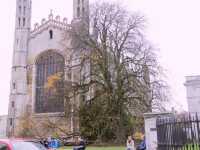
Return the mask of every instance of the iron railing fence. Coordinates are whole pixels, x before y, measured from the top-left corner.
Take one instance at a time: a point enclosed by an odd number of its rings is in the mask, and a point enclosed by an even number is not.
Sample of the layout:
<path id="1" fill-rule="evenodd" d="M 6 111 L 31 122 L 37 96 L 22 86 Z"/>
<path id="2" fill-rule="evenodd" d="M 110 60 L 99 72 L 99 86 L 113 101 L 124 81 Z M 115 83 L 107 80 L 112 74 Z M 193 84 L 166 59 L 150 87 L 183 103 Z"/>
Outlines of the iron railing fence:
<path id="1" fill-rule="evenodd" d="M 181 115 L 172 117 L 162 118 L 158 118 L 157 121 L 157 130 L 158 146 L 158 150 L 200 150 L 200 114 L 196 114 Z"/>

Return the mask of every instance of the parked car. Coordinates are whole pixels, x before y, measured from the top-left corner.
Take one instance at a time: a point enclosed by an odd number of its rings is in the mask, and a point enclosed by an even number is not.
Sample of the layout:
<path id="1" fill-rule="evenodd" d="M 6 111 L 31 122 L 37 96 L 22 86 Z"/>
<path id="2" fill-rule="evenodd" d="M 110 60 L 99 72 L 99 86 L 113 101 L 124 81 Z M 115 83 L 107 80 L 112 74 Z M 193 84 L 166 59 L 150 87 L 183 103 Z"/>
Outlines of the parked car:
<path id="1" fill-rule="evenodd" d="M 76 145 L 75 141 L 75 137 L 80 137 L 78 138 L 81 139 L 80 142 L 82 145 L 84 143 L 85 146 L 89 144 L 87 140 L 85 139 L 83 139 L 79 136 L 74 136 L 74 137 L 72 136 L 70 137 L 66 137 L 62 139 L 64 147 L 65 146 L 71 146 Z"/>
<path id="2" fill-rule="evenodd" d="M 16 139 L 15 139 L 0 139 L 0 150 L 49 150 L 43 146 L 39 141 L 33 140 Z"/>

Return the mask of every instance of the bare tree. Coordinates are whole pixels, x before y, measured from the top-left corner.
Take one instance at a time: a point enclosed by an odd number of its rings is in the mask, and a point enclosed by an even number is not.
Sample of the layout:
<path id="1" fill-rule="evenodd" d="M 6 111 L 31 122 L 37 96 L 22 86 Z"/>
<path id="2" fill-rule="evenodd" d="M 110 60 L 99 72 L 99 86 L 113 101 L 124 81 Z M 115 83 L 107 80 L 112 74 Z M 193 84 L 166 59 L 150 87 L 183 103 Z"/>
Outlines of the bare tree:
<path id="1" fill-rule="evenodd" d="M 88 30 L 89 24 L 83 20 L 80 20 L 74 23 L 70 32 L 66 34 L 72 38 L 72 47 L 66 49 L 71 50 L 71 62 L 75 61 L 77 63 L 70 69 L 78 74 L 78 78 L 65 86 L 65 99 L 67 106 L 75 106 L 69 103 L 72 98 L 79 96 L 83 100 L 74 112 L 78 112 L 80 119 L 80 126 L 83 126 L 88 121 L 84 119 L 84 115 L 88 115 L 90 120 L 95 120 L 89 126 L 91 130 L 95 131 L 96 136 L 103 138 L 108 132 L 105 128 L 109 129 L 109 135 L 113 136 L 117 141 L 121 142 L 126 137 L 126 129 L 124 122 L 130 119 L 131 116 L 140 116 L 145 112 L 150 112 L 155 109 L 162 109 L 162 102 L 167 100 L 167 95 L 165 91 L 167 87 L 165 83 L 161 78 L 160 69 L 154 49 L 151 45 L 145 38 L 144 33 L 145 21 L 144 17 L 137 13 L 130 13 L 125 9 L 116 4 L 108 3 L 95 3 L 91 8 L 90 23 L 91 29 Z M 66 108 L 67 111 L 72 109 Z M 87 113 L 86 111 L 93 111 Z M 96 126 L 94 125 L 96 120 Z M 95 119 L 91 117 L 96 117 Z"/>
<path id="2" fill-rule="evenodd" d="M 96 86 L 96 92 L 101 90 L 100 94 L 107 92 L 111 92 L 113 99 L 125 99 L 129 106 L 134 103 L 135 106 L 141 104 L 146 108 L 142 111 L 152 111 L 153 108 L 158 106 L 161 101 L 166 99 L 162 97 L 165 92 L 161 91 L 167 87 L 165 83 L 161 78 L 160 67 L 157 61 L 156 53 L 151 45 L 145 38 L 143 32 L 145 22 L 144 17 L 136 13 L 131 14 L 126 10 L 115 4 L 105 3 L 97 3 L 92 7 L 90 19 L 93 26 L 93 34 L 85 34 L 83 26 L 77 30 L 72 30 L 74 38 L 79 41 L 73 48 L 75 52 L 79 49 L 80 54 L 84 54 L 84 56 L 80 57 L 80 67 L 90 66 L 90 74 L 83 74 L 85 75 L 80 82 L 83 87 L 83 79 L 90 79 L 90 85 Z M 84 24 L 83 20 L 82 24 Z"/>

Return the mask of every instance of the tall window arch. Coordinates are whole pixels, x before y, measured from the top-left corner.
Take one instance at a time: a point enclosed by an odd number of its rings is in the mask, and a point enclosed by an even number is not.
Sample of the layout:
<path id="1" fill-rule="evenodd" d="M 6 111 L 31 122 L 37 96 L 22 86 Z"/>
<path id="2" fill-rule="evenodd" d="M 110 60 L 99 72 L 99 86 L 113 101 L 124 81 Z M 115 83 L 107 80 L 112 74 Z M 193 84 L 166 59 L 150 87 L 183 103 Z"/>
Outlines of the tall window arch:
<path id="1" fill-rule="evenodd" d="M 39 57 L 36 62 L 36 98 L 35 109 L 36 113 L 44 113 L 59 112 L 63 112 L 64 110 L 64 64 L 64 60 L 63 56 L 55 52 L 51 51 L 47 51 L 47 52 L 42 53 Z M 49 79 L 54 76 L 59 76 L 59 84 L 56 85 L 55 89 L 50 89 L 46 87 Z"/>

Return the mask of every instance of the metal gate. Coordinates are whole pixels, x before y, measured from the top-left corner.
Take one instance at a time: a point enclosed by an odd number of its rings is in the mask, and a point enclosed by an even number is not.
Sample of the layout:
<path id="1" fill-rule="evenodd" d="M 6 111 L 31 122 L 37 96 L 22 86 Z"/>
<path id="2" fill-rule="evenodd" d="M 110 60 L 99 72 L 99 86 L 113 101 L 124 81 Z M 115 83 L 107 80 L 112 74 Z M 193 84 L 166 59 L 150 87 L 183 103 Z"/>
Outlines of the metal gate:
<path id="1" fill-rule="evenodd" d="M 181 115 L 172 117 L 164 118 L 158 118 L 157 121 L 157 130 L 158 146 L 158 150 L 200 150 L 200 115 L 196 114 L 191 114 L 187 115 Z"/>

